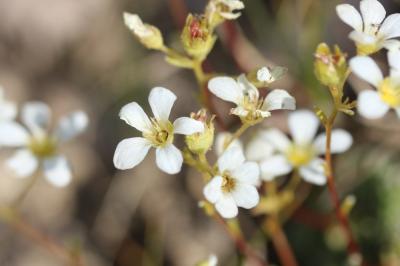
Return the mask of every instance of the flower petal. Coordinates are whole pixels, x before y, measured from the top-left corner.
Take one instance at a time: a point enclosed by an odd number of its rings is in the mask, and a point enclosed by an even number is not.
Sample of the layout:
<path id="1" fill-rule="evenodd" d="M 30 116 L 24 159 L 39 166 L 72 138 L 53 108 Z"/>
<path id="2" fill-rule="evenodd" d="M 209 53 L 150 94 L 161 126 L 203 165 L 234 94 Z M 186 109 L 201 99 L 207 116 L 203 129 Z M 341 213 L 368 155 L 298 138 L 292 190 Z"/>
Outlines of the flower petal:
<path id="1" fill-rule="evenodd" d="M 245 74 L 241 74 L 237 79 L 237 84 L 241 87 L 243 92 L 250 98 L 250 101 L 255 102 L 258 100 L 259 96 L 259 92 L 257 88 L 251 83 L 247 79 Z"/>
<path id="2" fill-rule="evenodd" d="M 183 157 L 181 151 L 174 146 L 173 144 L 170 144 L 164 147 L 158 147 L 156 150 L 156 163 L 159 168 L 163 171 L 169 174 L 177 174 L 181 169 L 183 161 Z"/>
<path id="3" fill-rule="evenodd" d="M 242 184 L 256 185 L 260 182 L 259 181 L 260 172 L 258 164 L 254 162 L 246 162 L 241 165 L 241 166 L 237 168 L 232 172 L 232 176 L 236 179 Z"/>
<path id="4" fill-rule="evenodd" d="M 226 101 L 232 102 L 238 104 L 240 103 L 243 98 L 243 90 L 237 83 L 233 78 L 227 77 L 216 77 L 214 78 L 213 78 L 209 81 L 208 86 L 209 90 L 218 97 Z"/>
<path id="5" fill-rule="evenodd" d="M 122 108 L 119 114 L 120 118 L 120 119 L 124 120 L 127 124 L 133 127 L 142 132 L 151 132 L 152 128 L 152 125 L 148 117 L 142 108 L 138 103 L 134 102 L 132 102 L 122 107 Z"/>
<path id="6" fill-rule="evenodd" d="M 353 142 L 353 139 L 350 133 L 342 129 L 335 129 L 332 131 L 331 140 L 331 153 L 342 153 L 348 150 L 351 146 Z M 325 133 L 318 135 L 317 138 L 316 138 L 313 145 L 319 154 L 324 154 L 326 150 L 326 134 Z"/>
<path id="7" fill-rule="evenodd" d="M 219 170 L 221 173 L 225 171 L 226 170 L 232 171 L 239 167 L 244 163 L 245 159 L 242 149 L 236 146 L 229 146 L 223 153 L 219 158 L 217 163 L 218 165 Z"/>
<path id="8" fill-rule="evenodd" d="M 223 196 L 222 188 L 222 184 L 223 180 L 221 176 L 217 176 L 213 178 L 212 177 L 211 181 L 207 183 L 203 190 L 203 193 L 206 199 L 210 202 L 214 204 Z"/>
<path id="9" fill-rule="evenodd" d="M 155 118 L 159 121 L 167 121 L 169 120 L 169 116 L 173 105 L 177 98 L 176 95 L 169 90 L 165 88 L 161 87 L 156 87 L 151 90 L 149 97 L 149 103 L 150 105 Z"/>
<path id="10" fill-rule="evenodd" d="M 291 172 L 293 168 L 284 155 L 275 155 L 263 160 L 260 164 L 261 174 L 261 178 L 266 181 L 270 181 L 274 179 L 275 177 L 285 175 Z"/>
<path id="11" fill-rule="evenodd" d="M 16 104 L 10 101 L 6 101 L 4 98 L 4 90 L 2 86 L 0 86 L 0 121 L 9 120 L 11 120 L 15 118 L 17 113 L 17 109 Z"/>
<path id="12" fill-rule="evenodd" d="M 268 111 L 284 109 L 289 110 L 294 110 L 296 107 L 296 102 L 294 98 L 286 91 L 281 89 L 274 89 L 267 95 L 264 101 L 262 109 Z"/>
<path id="13" fill-rule="evenodd" d="M 11 121 L 7 122 L 0 122 L 0 146 L 15 147 L 27 145 L 27 144 L 29 140 L 29 134 L 26 129 L 19 124 L 15 122 Z"/>
<path id="14" fill-rule="evenodd" d="M 47 159 L 45 159 L 43 163 L 44 170 L 44 174 L 47 180 L 52 184 L 57 187 L 63 187 L 67 186 L 70 182 L 72 178 L 71 170 L 69 165 L 65 157 L 61 156 L 57 156 Z"/>
<path id="15" fill-rule="evenodd" d="M 218 156 L 222 154 L 225 150 L 225 149 L 229 147 L 236 146 L 242 149 L 244 147 L 239 139 L 236 139 L 230 143 L 228 147 L 224 147 L 227 142 L 228 144 L 228 142 L 232 136 L 232 134 L 228 132 L 222 132 L 218 134 L 215 141 L 215 147 L 216 153 Z"/>
<path id="16" fill-rule="evenodd" d="M 86 113 L 82 111 L 76 111 L 66 116 L 61 118 L 57 129 L 56 130 L 56 135 L 60 140 L 65 141 L 70 139 L 76 136 L 82 132 L 84 131 L 87 126 L 89 121 L 88 117 Z"/>
<path id="17" fill-rule="evenodd" d="M 201 122 L 191 118 L 186 117 L 182 117 L 177 119 L 176 119 L 173 124 L 174 128 L 174 133 L 179 134 L 187 135 L 191 135 L 195 133 L 203 132 L 204 130 L 204 124 Z"/>
<path id="18" fill-rule="evenodd" d="M 357 108 L 360 114 L 366 118 L 371 119 L 376 119 L 381 118 L 388 112 L 389 108 L 389 107 L 386 103 L 382 101 L 378 93 L 378 92 L 370 90 L 363 90 L 358 96 L 357 104 Z"/>
<path id="19" fill-rule="evenodd" d="M 308 110 L 299 110 L 289 114 L 288 123 L 290 132 L 296 144 L 307 144 L 311 143 L 316 134 L 319 126 L 319 120 L 316 115 L 312 112 Z"/>
<path id="20" fill-rule="evenodd" d="M 400 13 L 395 13 L 397 14 L 392 14 L 387 17 L 382 24 L 379 30 L 378 34 L 386 39 L 400 37 Z"/>
<path id="21" fill-rule="evenodd" d="M 48 127 L 50 122 L 51 116 L 51 111 L 48 105 L 44 103 L 40 102 L 28 102 L 23 106 L 22 111 L 22 116 L 21 118 L 24 124 L 30 129 L 33 134 L 42 134 Z"/>
<path id="22" fill-rule="evenodd" d="M 322 185 L 326 184 L 327 179 L 324 172 L 324 160 L 320 159 L 321 158 L 316 158 L 309 163 L 309 165 L 305 166 L 299 168 L 299 173 L 300 175 L 305 181 L 315 185 Z"/>
<path id="23" fill-rule="evenodd" d="M 364 31 L 368 32 L 370 28 L 375 28 L 380 25 L 385 18 L 386 14 L 386 12 L 383 6 L 379 1 L 375 0 L 362 0 L 360 3 L 360 9 L 364 23 Z"/>
<path id="24" fill-rule="evenodd" d="M 376 87 L 378 87 L 379 83 L 383 80 L 383 76 L 381 71 L 376 63 L 370 57 L 364 56 L 356 56 L 350 60 L 350 67 L 353 72 L 360 78 L 375 86 Z"/>
<path id="25" fill-rule="evenodd" d="M 15 172 L 17 176 L 22 178 L 27 177 L 31 175 L 37 170 L 38 166 L 38 161 L 37 159 L 29 150 L 25 149 L 21 149 L 16 151 L 14 155 L 9 159 L 6 161 L 6 165 Z"/>
<path id="26" fill-rule="evenodd" d="M 279 151 L 282 152 L 286 152 L 286 151 L 289 147 L 291 144 L 290 140 L 288 138 L 284 133 L 277 129 L 272 128 L 272 129 L 265 130 L 262 134 L 263 134 L 265 139 Z"/>
<path id="27" fill-rule="evenodd" d="M 388 53 L 388 60 L 390 67 L 390 77 L 400 84 L 400 49 L 395 49 L 397 50 L 390 50 Z"/>
<path id="28" fill-rule="evenodd" d="M 130 169 L 136 166 L 141 162 L 142 162 L 144 158 L 147 154 L 152 144 L 147 140 L 143 138 L 139 137 L 134 138 L 130 138 L 122 140 L 118 145 L 114 154 L 113 162 L 115 167 L 122 170 Z"/>
<path id="29" fill-rule="evenodd" d="M 342 21 L 353 28 L 354 30 L 359 31 L 361 32 L 363 28 L 363 24 L 362 19 L 360 14 L 355 7 L 349 4 L 341 4 L 336 7 L 336 10 L 337 14 Z"/>
<path id="30" fill-rule="evenodd" d="M 223 195 L 218 201 L 215 206 L 217 210 L 223 218 L 227 218 L 227 219 L 236 217 L 238 213 L 238 209 L 235 201 L 232 196 L 228 194 L 229 195 Z"/>
<path id="31" fill-rule="evenodd" d="M 358 43 L 366 45 L 371 45 L 378 44 L 379 41 L 377 37 L 373 35 L 368 34 L 363 32 L 356 31 L 352 31 L 349 35 L 349 38 L 355 42 Z"/>
<path id="32" fill-rule="evenodd" d="M 258 132 L 256 136 L 255 136 L 247 143 L 245 152 L 246 158 L 247 160 L 252 161 L 260 161 L 267 158 L 271 156 L 274 151 L 274 148 L 268 141 L 264 136 L 263 131 L 259 131 L 261 132 Z"/>
<path id="33" fill-rule="evenodd" d="M 237 185 L 235 189 L 232 193 L 232 195 L 237 205 L 238 206 L 243 208 L 250 209 L 256 206 L 259 202 L 259 195 L 257 190 L 253 185 L 243 184 L 237 184 Z"/>

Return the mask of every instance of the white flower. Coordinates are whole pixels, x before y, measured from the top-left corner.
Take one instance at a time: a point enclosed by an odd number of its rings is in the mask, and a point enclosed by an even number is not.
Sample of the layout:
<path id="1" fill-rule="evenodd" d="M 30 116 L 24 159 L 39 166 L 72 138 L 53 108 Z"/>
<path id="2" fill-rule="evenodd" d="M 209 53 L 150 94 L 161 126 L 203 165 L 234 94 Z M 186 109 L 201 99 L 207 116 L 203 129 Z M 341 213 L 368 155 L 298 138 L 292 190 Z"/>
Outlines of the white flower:
<path id="1" fill-rule="evenodd" d="M 388 52 L 388 59 L 390 67 L 390 75 L 384 78 L 382 73 L 378 66 L 370 57 L 360 56 L 354 58 L 350 60 L 350 67 L 355 74 L 377 88 L 377 91 L 369 90 L 365 90 L 360 93 L 358 97 L 358 110 L 362 116 L 371 119 L 375 119 L 383 117 L 387 113 L 390 108 L 392 108 L 396 111 L 398 116 L 400 117 L 400 50 L 392 50 Z"/>
<path id="2" fill-rule="evenodd" d="M 15 172 L 17 176 L 22 178 L 30 176 L 38 169 L 40 164 L 42 165 L 46 179 L 55 186 L 60 187 L 68 185 L 71 179 L 71 171 L 68 163 L 65 157 L 58 154 L 59 145 L 80 133 L 87 127 L 88 121 L 87 115 L 81 111 L 76 111 L 67 116 L 63 117 L 60 121 L 54 132 L 49 132 L 49 125 L 51 114 L 49 107 L 45 104 L 40 102 L 28 102 L 23 106 L 21 119 L 26 128 L 16 122 L 11 121 L 0 123 L 0 145 L 10 147 L 18 147 L 17 152 L 5 163 Z"/>
<path id="3" fill-rule="evenodd" d="M 228 142 L 230 141 L 233 136 L 234 135 L 229 132 L 221 132 L 216 136 L 215 145 L 215 151 L 217 156 L 219 156 L 229 147 L 236 146 L 242 149 L 243 149 L 243 147 L 242 143 L 239 139 L 235 139 L 226 147 L 225 147 Z"/>
<path id="4" fill-rule="evenodd" d="M 138 103 L 133 102 L 124 106 L 120 112 L 120 118 L 129 125 L 142 132 L 143 137 L 137 137 L 125 139 L 120 142 L 117 147 L 114 156 L 114 164 L 116 168 L 123 170 L 133 168 L 141 162 L 147 154 L 151 147 L 156 148 L 156 165 L 163 171 L 169 174 L 175 174 L 179 172 L 183 162 L 183 158 L 180 150 L 173 145 L 174 134 L 190 135 L 196 133 L 203 132 L 204 128 L 203 123 L 194 119 L 186 117 L 177 118 L 172 124 L 169 120 L 169 116 L 176 97 L 170 90 L 160 87 L 156 87 L 151 90 L 148 100 L 154 116 L 155 117 L 149 118 Z"/>
<path id="5" fill-rule="evenodd" d="M 374 0 L 362 0 L 360 3 L 360 7 L 361 15 L 351 4 L 342 4 L 337 6 L 336 9 L 338 15 L 342 21 L 352 27 L 355 30 L 350 33 L 349 38 L 356 42 L 360 54 L 368 54 L 373 53 L 379 50 L 383 47 L 388 48 L 394 45 L 394 43 L 398 43 L 398 41 L 392 39 L 400 36 L 400 14 L 398 13 L 390 15 L 385 20 L 386 12 L 380 1 Z"/>
<path id="6" fill-rule="evenodd" d="M 150 36 L 154 34 L 154 33 L 150 27 L 145 25 L 137 14 L 131 14 L 127 12 L 124 12 L 123 15 L 125 25 L 132 31 L 134 32 L 134 34 L 140 38 L 145 38 Z"/>
<path id="7" fill-rule="evenodd" d="M 235 103 L 238 107 L 231 109 L 231 113 L 238 116 L 243 120 L 254 122 L 271 115 L 270 111 L 282 109 L 286 109 L 291 110 L 295 109 L 295 99 L 286 92 L 286 91 L 279 89 L 272 90 L 265 99 L 260 98 L 258 90 L 255 86 L 248 81 L 246 77 L 243 74 L 238 77 L 237 81 L 229 77 L 217 77 L 210 80 L 208 84 L 210 91 L 218 97 L 226 101 Z"/>
<path id="8" fill-rule="evenodd" d="M 304 110 L 300 110 L 291 113 L 288 120 L 290 133 L 291 133 L 293 140 L 289 140 L 285 134 L 276 129 L 269 129 L 261 132 L 257 137 L 260 142 L 265 141 L 274 147 L 278 153 L 271 155 L 271 151 L 267 149 L 264 159 L 259 160 L 262 156 L 256 145 L 252 146 L 248 153 L 258 154 L 258 160 L 260 163 L 261 175 L 262 179 L 269 181 L 278 176 L 287 174 L 294 169 L 298 170 L 300 175 L 305 181 L 318 185 L 324 185 L 326 182 L 326 177 L 324 173 L 324 161 L 318 157 L 324 154 L 326 137 L 325 134 L 321 134 L 314 138 L 319 126 L 319 121 L 315 114 L 310 111 Z M 331 153 L 342 153 L 349 149 L 352 143 L 352 138 L 349 133 L 341 129 L 332 130 Z"/>
<path id="9" fill-rule="evenodd" d="M 258 81 L 263 82 L 270 82 L 272 81 L 273 77 L 270 71 L 267 67 L 261 67 L 257 72 L 257 77 Z"/>
<path id="10" fill-rule="evenodd" d="M 225 218 L 234 218 L 238 213 L 238 207 L 249 209 L 255 207 L 259 201 L 259 195 L 256 187 L 259 177 L 259 168 L 256 162 L 245 162 L 245 158 L 242 149 L 236 146 L 228 148 L 219 158 L 217 163 L 218 167 L 218 174 L 212 178 L 210 182 L 205 186 L 203 192 L 206 199 L 215 205 L 217 211 Z"/>
<path id="11" fill-rule="evenodd" d="M 15 103 L 5 100 L 4 95 L 4 90 L 0 85 L 0 122 L 8 120 L 11 120 L 15 118 L 17 113 L 17 109 Z"/>
<path id="12" fill-rule="evenodd" d="M 217 13 L 216 14 L 225 19 L 229 20 L 233 20 L 238 18 L 241 14 L 240 12 L 235 12 L 235 11 L 243 9 L 245 7 L 243 2 L 239 0 L 211 0 L 207 6 L 207 10 L 206 13 L 213 14 Z"/>

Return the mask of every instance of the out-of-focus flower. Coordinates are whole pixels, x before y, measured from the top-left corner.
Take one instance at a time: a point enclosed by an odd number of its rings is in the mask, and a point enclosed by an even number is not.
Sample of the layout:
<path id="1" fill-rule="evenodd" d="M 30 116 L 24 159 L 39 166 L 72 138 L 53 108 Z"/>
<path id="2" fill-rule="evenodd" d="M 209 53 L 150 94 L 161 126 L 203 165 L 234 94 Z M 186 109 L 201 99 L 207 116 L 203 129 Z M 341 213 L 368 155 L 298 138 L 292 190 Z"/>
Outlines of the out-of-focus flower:
<path id="1" fill-rule="evenodd" d="M 319 121 L 315 114 L 310 111 L 304 110 L 299 110 L 290 114 L 288 121 L 290 132 L 293 140 L 289 140 L 285 134 L 276 129 L 269 129 L 261 132 L 256 137 L 260 139 L 254 141 L 266 141 L 274 147 L 278 153 L 271 155 L 269 149 L 260 163 L 261 175 L 264 180 L 269 181 L 278 176 L 287 174 L 294 169 L 298 170 L 300 175 L 305 181 L 318 185 L 324 185 L 326 182 L 326 177 L 324 171 L 324 161 L 318 156 L 324 154 L 326 147 L 326 138 L 325 134 L 320 134 L 314 139 L 319 126 Z M 331 150 L 332 153 L 342 153 L 349 149 L 353 141 L 351 135 L 343 129 L 336 129 L 332 131 Z M 259 155 L 258 146 L 254 145 L 246 152 Z"/>
<path id="2" fill-rule="evenodd" d="M 51 115 L 51 111 L 46 104 L 39 102 L 29 102 L 23 106 L 21 119 L 26 128 L 16 122 L 12 121 L 0 123 L 0 145 L 8 147 L 18 147 L 17 151 L 6 163 L 11 169 L 15 171 L 16 175 L 21 178 L 30 176 L 41 166 L 44 171 L 44 175 L 49 182 L 58 187 L 63 187 L 69 184 L 71 180 L 71 171 L 67 159 L 63 156 L 58 154 L 59 145 L 69 140 L 82 132 L 87 127 L 88 121 L 87 115 L 81 111 L 76 111 L 66 116 L 61 118 L 54 132 L 49 132 L 49 127 Z"/>
<path id="3" fill-rule="evenodd" d="M 243 145 L 239 138 L 238 140 L 237 138 L 232 141 L 231 140 L 231 139 L 233 136 L 234 135 L 229 132 L 220 132 L 216 137 L 215 145 L 214 146 L 216 154 L 216 155 L 220 156 L 228 147 L 236 146 L 242 149 L 243 149 Z M 231 142 L 227 147 L 226 145 L 231 141 Z"/>
<path id="4" fill-rule="evenodd" d="M 390 15 L 385 20 L 386 12 L 380 1 L 374 0 L 362 0 L 360 3 L 360 7 L 361 15 L 352 5 L 346 4 L 341 4 L 336 7 L 337 14 L 342 21 L 352 27 L 355 30 L 350 33 L 349 38 L 355 41 L 359 55 L 366 55 L 374 53 L 384 47 L 388 49 L 394 45 L 398 45 L 399 41 L 392 39 L 400 36 L 400 14 L 398 13 Z"/>
<path id="5" fill-rule="evenodd" d="M 218 263 L 218 259 L 216 255 L 212 254 L 213 255 L 210 255 L 208 259 L 197 264 L 197 266 L 217 266 Z"/>
<path id="6" fill-rule="evenodd" d="M 143 23 L 140 17 L 136 14 L 131 14 L 124 11 L 123 16 L 124 22 L 125 24 L 139 40 L 144 46 L 150 49 L 162 49 L 164 45 L 163 42 L 163 38 L 161 33 L 159 29 L 155 26 Z"/>
<path id="7" fill-rule="evenodd" d="M 4 90 L 0 85 L 0 122 L 14 119 L 15 118 L 17 113 L 17 109 L 16 104 L 12 102 L 5 99 L 4 94 Z"/>
<path id="8" fill-rule="evenodd" d="M 238 77 L 237 81 L 229 77 L 217 77 L 210 80 L 208 86 L 211 92 L 223 100 L 235 103 L 238 107 L 231 109 L 231 113 L 240 117 L 243 122 L 253 124 L 260 122 L 264 118 L 268 117 L 271 115 L 270 111 L 284 109 L 291 110 L 295 110 L 295 99 L 284 90 L 278 89 L 274 89 L 267 95 L 265 99 L 260 98 L 258 90 L 253 84 L 248 81 L 246 77 L 243 74 Z"/>
<path id="9" fill-rule="evenodd" d="M 238 18 L 241 14 L 240 12 L 236 12 L 236 11 L 241 10 L 245 7 L 243 2 L 239 0 L 210 0 L 206 8 L 206 16 L 208 19 L 210 24 L 214 27 L 216 26 L 225 20 L 233 20 Z"/>
<path id="10" fill-rule="evenodd" d="M 151 90 L 148 100 L 153 113 L 154 117 L 149 118 L 139 104 L 135 102 L 130 103 L 124 106 L 120 112 L 120 118 L 129 125 L 142 132 L 143 137 L 137 137 L 125 139 L 120 142 L 117 147 L 114 156 L 114 164 L 116 168 L 123 170 L 133 168 L 141 162 L 147 154 L 151 147 L 156 148 L 156 165 L 163 171 L 169 174 L 177 174 L 181 169 L 183 159 L 181 151 L 173 145 L 174 134 L 192 135 L 196 133 L 203 132 L 204 128 L 203 123 L 194 119 L 187 117 L 183 117 L 176 119 L 172 124 L 169 120 L 169 116 L 173 105 L 176 99 L 176 95 L 166 88 L 156 87 Z"/>
<path id="11" fill-rule="evenodd" d="M 365 90 L 360 93 L 358 97 L 358 110 L 362 116 L 371 119 L 377 119 L 383 117 L 392 107 L 400 118 L 400 50 L 393 50 L 388 52 L 388 59 L 390 67 L 390 75 L 384 78 L 382 73 L 378 66 L 370 57 L 360 56 L 351 59 L 350 64 L 351 69 L 355 74 L 375 87 L 378 91 L 369 90 Z"/>
<path id="12" fill-rule="evenodd" d="M 225 218 L 234 218 L 238 213 L 238 207 L 249 209 L 255 207 L 259 201 L 259 195 L 256 188 L 259 178 L 259 168 L 256 162 L 245 162 L 245 158 L 242 149 L 236 146 L 227 148 L 219 158 L 217 163 L 218 167 L 218 174 L 212 178 L 210 182 L 205 186 L 203 192 L 207 200 L 214 204 L 215 204 L 216 210 Z"/>

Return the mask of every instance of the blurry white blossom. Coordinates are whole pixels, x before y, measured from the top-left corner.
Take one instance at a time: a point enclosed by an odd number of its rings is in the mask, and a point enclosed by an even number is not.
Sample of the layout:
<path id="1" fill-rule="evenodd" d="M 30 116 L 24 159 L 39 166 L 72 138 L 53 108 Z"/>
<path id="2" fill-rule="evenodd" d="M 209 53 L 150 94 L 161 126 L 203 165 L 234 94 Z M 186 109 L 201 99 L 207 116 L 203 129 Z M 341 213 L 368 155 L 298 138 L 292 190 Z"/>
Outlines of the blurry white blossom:
<path id="1" fill-rule="evenodd" d="M 17 109 L 16 104 L 10 101 L 6 100 L 4 95 L 4 91 L 3 87 L 0 86 L 0 123 L 3 121 L 11 120 L 15 118 L 17 113 Z"/>
<path id="2" fill-rule="evenodd" d="M 176 95 L 166 88 L 156 87 L 151 90 L 148 100 L 153 113 L 154 117 L 149 118 L 139 104 L 135 102 L 130 103 L 124 106 L 120 112 L 120 118 L 129 125 L 142 132 L 142 137 L 135 137 L 122 140 L 117 147 L 114 156 L 114 164 L 116 168 L 123 170 L 132 168 L 139 164 L 145 157 L 151 147 L 156 148 L 156 165 L 163 171 L 169 174 L 175 174 L 180 171 L 183 161 L 183 157 L 181 151 L 173 145 L 174 134 L 191 135 L 195 133 L 203 132 L 204 128 L 203 123 L 194 119 L 187 117 L 183 117 L 176 119 L 172 124 L 169 120 L 169 116 L 173 105 L 176 99 Z"/>
<path id="3" fill-rule="evenodd" d="M 259 201 L 259 195 L 256 186 L 258 184 L 259 176 L 259 168 L 256 162 L 246 162 L 241 148 L 237 146 L 231 146 L 220 156 L 217 163 L 218 167 L 218 174 L 212 178 L 208 184 L 204 188 L 203 192 L 206 199 L 215 205 L 217 211 L 225 218 L 234 218 L 238 213 L 238 207 L 249 209 L 255 207 Z"/>
<path id="4" fill-rule="evenodd" d="M 274 179 L 275 177 L 287 174 L 294 169 L 298 170 L 300 175 L 305 181 L 318 185 L 324 185 L 326 182 L 326 177 L 324 171 L 324 161 L 319 156 L 325 154 L 326 144 L 326 138 L 325 134 L 321 134 L 315 137 L 319 126 L 319 121 L 315 114 L 310 111 L 304 110 L 299 110 L 289 114 L 288 124 L 292 139 L 291 141 L 283 132 L 276 129 L 268 129 L 260 132 L 253 141 L 257 143 L 262 142 L 267 142 L 274 147 L 277 153 L 272 154 L 271 149 L 266 149 L 264 159 L 259 145 L 253 145 L 247 148 L 247 154 L 256 158 L 260 163 L 261 175 L 262 179 L 268 181 Z M 335 129 L 332 131 L 331 150 L 332 153 L 342 153 L 349 149 L 353 141 L 351 135 L 343 129 Z"/>
<path id="5" fill-rule="evenodd" d="M 349 38 L 356 42 L 359 54 L 367 55 L 377 51 L 384 47 L 388 49 L 400 43 L 398 40 L 393 40 L 393 38 L 400 37 L 400 14 L 398 13 L 390 15 L 385 19 L 386 15 L 386 11 L 380 2 L 376 0 L 362 0 L 360 3 L 360 7 L 361 15 L 356 9 L 356 8 L 349 4 L 341 4 L 336 7 L 337 14 L 343 22 L 355 29 L 350 33 Z"/>
<path id="6" fill-rule="evenodd" d="M 378 91 L 370 90 L 365 90 L 360 93 L 358 97 L 358 110 L 362 116 L 371 119 L 375 119 L 383 117 L 388 112 L 390 108 L 394 109 L 400 118 L 400 50 L 392 50 L 388 52 L 388 59 L 390 67 L 390 72 L 389 76 L 384 78 L 382 72 L 374 61 L 370 57 L 360 56 L 354 58 L 350 60 L 350 67 L 355 74 L 375 87 Z"/>
<path id="7" fill-rule="evenodd" d="M 60 187 L 68 185 L 71 180 L 71 172 L 70 167 L 66 158 L 58 153 L 59 145 L 81 133 L 87 127 L 88 121 L 88 117 L 83 111 L 76 111 L 60 119 L 60 120 L 54 132 L 50 132 L 49 128 L 51 116 L 51 111 L 47 105 L 41 102 L 28 102 L 23 106 L 21 117 L 23 123 L 26 127 L 16 122 L 11 121 L 0 123 L 0 146 L 15 147 L 18 149 L 13 156 L 5 162 L 8 166 L 15 172 L 17 176 L 22 178 L 30 176 L 38 169 L 43 169 L 45 178 L 55 186 Z"/>

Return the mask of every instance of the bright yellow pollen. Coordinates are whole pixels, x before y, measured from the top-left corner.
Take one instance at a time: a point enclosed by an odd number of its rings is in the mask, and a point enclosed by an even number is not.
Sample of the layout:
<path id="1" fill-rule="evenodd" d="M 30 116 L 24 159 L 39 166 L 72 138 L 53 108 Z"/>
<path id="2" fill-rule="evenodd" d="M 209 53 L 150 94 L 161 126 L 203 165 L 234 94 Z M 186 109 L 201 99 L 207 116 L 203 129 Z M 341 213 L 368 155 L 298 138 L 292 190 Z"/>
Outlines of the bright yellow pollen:
<path id="1" fill-rule="evenodd" d="M 288 150 L 286 156 L 290 163 L 295 167 L 297 167 L 308 164 L 313 158 L 315 156 L 315 152 L 311 146 L 307 145 L 292 145 Z"/>
<path id="2" fill-rule="evenodd" d="M 383 101 L 389 105 L 390 107 L 395 108 L 400 106 L 400 85 L 395 85 L 390 78 L 386 78 L 379 84 L 378 91 L 380 96 L 382 100 Z"/>
<path id="3" fill-rule="evenodd" d="M 143 137 L 149 140 L 153 145 L 158 147 L 162 147 L 173 142 L 173 126 L 171 122 L 167 121 L 163 123 L 161 123 L 154 118 L 151 118 L 152 126 L 152 132 L 148 133 L 143 133 Z"/>
<path id="4" fill-rule="evenodd" d="M 57 147 L 56 146 L 56 142 L 53 138 L 46 136 L 38 138 L 31 138 L 29 142 L 28 147 L 34 155 L 41 158 L 48 157 L 54 155 Z"/>
<path id="5" fill-rule="evenodd" d="M 228 193 L 233 191 L 236 186 L 236 180 L 233 178 L 231 176 L 229 172 L 224 172 L 222 176 L 223 180 L 222 185 L 222 190 L 224 193 Z"/>

